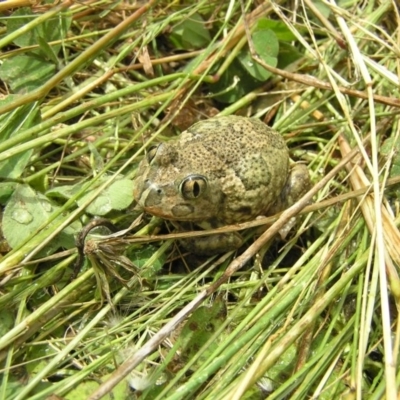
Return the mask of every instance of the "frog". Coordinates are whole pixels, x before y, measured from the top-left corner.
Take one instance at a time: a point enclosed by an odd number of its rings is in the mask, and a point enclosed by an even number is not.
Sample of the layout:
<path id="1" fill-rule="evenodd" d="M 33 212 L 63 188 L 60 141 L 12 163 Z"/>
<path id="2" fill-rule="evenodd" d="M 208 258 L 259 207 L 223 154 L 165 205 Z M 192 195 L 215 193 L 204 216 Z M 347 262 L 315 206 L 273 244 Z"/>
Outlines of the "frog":
<path id="1" fill-rule="evenodd" d="M 151 147 L 139 165 L 137 174 L 134 181 L 134 197 L 140 209 L 151 215 L 170 221 L 180 230 L 209 229 L 250 221 L 261 216 L 271 216 L 284 210 L 299 200 L 310 189 L 310 176 L 307 167 L 301 163 L 294 163 L 290 158 L 288 148 L 284 139 L 277 131 L 255 118 L 230 115 L 216 117 L 199 121 L 175 138 Z M 194 254 L 207 256 L 237 249 L 243 245 L 243 237 L 238 232 L 230 232 L 182 240 L 183 247 Z"/>

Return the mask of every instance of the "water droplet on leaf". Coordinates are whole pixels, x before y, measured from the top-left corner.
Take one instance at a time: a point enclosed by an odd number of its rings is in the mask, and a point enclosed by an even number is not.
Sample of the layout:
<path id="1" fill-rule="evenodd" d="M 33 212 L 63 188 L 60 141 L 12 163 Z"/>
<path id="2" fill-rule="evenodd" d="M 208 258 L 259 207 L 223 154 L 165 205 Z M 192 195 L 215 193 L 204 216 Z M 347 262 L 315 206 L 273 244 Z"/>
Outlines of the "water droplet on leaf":
<path id="1" fill-rule="evenodd" d="M 40 202 L 43 208 L 46 212 L 50 212 L 52 211 L 52 207 L 50 203 L 46 201 L 41 200 L 43 201 Z"/>
<path id="2" fill-rule="evenodd" d="M 29 224 L 33 219 L 33 217 L 27 210 L 20 208 L 15 210 L 12 213 L 12 218 L 16 221 L 21 224 Z"/>

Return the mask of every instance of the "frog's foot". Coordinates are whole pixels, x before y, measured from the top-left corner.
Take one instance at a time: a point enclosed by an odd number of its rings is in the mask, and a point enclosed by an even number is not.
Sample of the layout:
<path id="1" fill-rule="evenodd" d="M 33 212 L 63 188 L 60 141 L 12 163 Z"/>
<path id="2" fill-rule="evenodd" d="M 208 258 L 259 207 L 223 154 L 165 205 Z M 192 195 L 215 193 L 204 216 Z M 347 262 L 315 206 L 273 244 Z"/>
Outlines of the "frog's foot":
<path id="1" fill-rule="evenodd" d="M 288 208 L 294 204 L 310 189 L 311 185 L 310 177 L 309 172 L 307 168 L 304 164 L 294 164 L 291 169 L 286 185 L 281 195 L 283 204 L 281 211 Z"/>
<path id="2" fill-rule="evenodd" d="M 307 167 L 303 164 L 293 164 L 285 186 L 279 198 L 269 212 L 273 214 L 280 212 L 288 208 L 294 204 L 310 189 L 311 185 L 310 176 Z M 279 231 L 281 238 L 285 239 L 287 235 L 296 223 L 296 217 L 292 217 Z"/>

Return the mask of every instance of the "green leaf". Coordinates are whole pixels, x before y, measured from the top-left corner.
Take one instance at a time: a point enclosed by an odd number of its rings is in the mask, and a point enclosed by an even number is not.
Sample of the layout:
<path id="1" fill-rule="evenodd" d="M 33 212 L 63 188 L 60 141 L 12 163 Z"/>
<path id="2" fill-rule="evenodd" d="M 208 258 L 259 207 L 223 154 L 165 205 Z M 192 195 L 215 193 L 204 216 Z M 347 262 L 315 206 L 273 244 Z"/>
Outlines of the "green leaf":
<path id="1" fill-rule="evenodd" d="M 21 47 L 34 46 L 39 46 L 28 53 L 5 59 L 0 68 L 0 78 L 4 80 L 11 88 L 14 93 L 27 93 L 41 86 L 50 78 L 54 75 L 58 63 L 57 54 L 61 48 L 61 43 L 54 45 L 50 45 L 49 42 L 56 41 L 61 41 L 67 34 L 71 21 L 71 16 L 66 13 L 60 13 L 44 22 L 14 39 L 14 44 Z M 11 33 L 23 27 L 38 16 L 33 14 L 30 8 L 20 8 L 13 13 L 7 20 L 7 33 Z"/>
<path id="2" fill-rule="evenodd" d="M 126 179 L 120 179 L 115 181 L 94 200 L 85 210 L 92 215 L 103 216 L 113 210 L 122 210 L 128 207 L 133 201 L 133 184 L 132 180 Z M 92 195 L 94 189 L 78 200 L 78 204 L 81 205 L 85 203 Z M 98 183 L 104 183 L 105 180 L 110 178 L 104 178 Z"/>
<path id="3" fill-rule="evenodd" d="M 0 337 L 3 337 L 7 332 L 9 330 L 14 326 L 14 321 L 15 317 L 13 313 L 5 308 L 0 310 Z"/>
<path id="4" fill-rule="evenodd" d="M 222 324 L 226 318 L 227 312 L 225 303 L 219 298 L 217 298 L 210 307 L 203 306 L 198 308 L 190 317 L 184 326 L 180 335 L 181 347 L 181 358 L 189 360 L 194 357 L 202 346 L 206 344 L 208 340 L 212 337 L 217 330 Z M 201 364 L 202 360 L 207 359 L 211 353 L 215 350 L 218 345 L 218 341 L 214 341 L 207 348 L 197 362 Z"/>
<path id="5" fill-rule="evenodd" d="M 150 278 L 158 274 L 158 273 L 162 268 L 165 262 L 166 258 L 165 254 L 161 254 L 156 258 L 153 257 L 159 248 L 153 245 L 148 245 L 140 248 L 134 247 L 130 248 L 127 252 L 127 256 L 132 262 L 136 266 L 140 269 L 145 266 L 150 258 L 154 258 L 154 262 L 151 265 L 147 270 L 140 273 L 143 278 Z"/>
<path id="6" fill-rule="evenodd" d="M 16 397 L 21 390 L 25 387 L 26 383 L 22 382 L 18 374 L 13 371 L 12 371 L 8 379 L 7 385 L 5 389 L 5 399 L 11 399 Z"/>
<path id="7" fill-rule="evenodd" d="M 51 214 L 59 209 L 59 207 L 51 203 L 46 196 L 33 190 L 29 185 L 23 184 L 19 184 L 16 188 L 5 209 L 3 217 L 3 223 L 2 227 L 4 236 L 10 246 L 15 248 L 21 245 L 34 233 L 38 230 L 38 228 L 48 221 Z M 81 228 L 79 221 L 76 221 L 66 228 L 58 235 L 53 240 L 42 252 L 46 255 L 50 254 L 60 247 L 67 248 L 71 248 L 75 246 L 74 236 Z M 51 233 L 52 229 L 56 227 L 61 217 L 54 220 L 46 229 Z"/>
<path id="8" fill-rule="evenodd" d="M 273 20 L 265 18 L 262 18 L 257 21 L 257 30 L 272 30 L 276 36 L 278 40 L 283 41 L 291 41 L 296 40 L 296 36 L 292 32 L 285 23 L 279 20 Z"/>
<path id="9" fill-rule="evenodd" d="M 72 18 L 70 13 L 64 12 L 65 13 L 60 13 L 45 21 L 41 24 L 17 37 L 13 42 L 20 47 L 24 47 L 36 45 L 40 45 L 38 37 L 44 38 L 47 43 L 53 41 L 59 41 L 66 37 L 66 35 L 71 24 Z M 31 9 L 25 7 L 17 9 L 7 20 L 7 33 L 11 33 L 26 25 L 28 23 L 38 16 L 32 13 Z M 61 44 L 52 45 L 52 53 L 57 54 L 61 48 Z M 32 52 L 45 55 L 46 51 L 42 53 L 39 49 Z"/>
<path id="10" fill-rule="evenodd" d="M 278 382 L 287 380 L 290 376 L 291 372 L 293 371 L 293 367 L 295 363 L 297 353 L 297 349 L 295 345 L 292 345 L 286 350 L 280 358 L 279 363 L 274 364 L 269 370 L 266 376 L 274 382 Z"/>
<path id="11" fill-rule="evenodd" d="M 30 177 L 29 182 L 30 185 L 33 189 L 42 193 L 45 193 L 48 188 L 49 184 L 49 178 L 48 174 L 41 174 L 34 177 L 32 179 L 32 176 Z M 40 169 L 40 167 L 37 168 Z"/>
<path id="12" fill-rule="evenodd" d="M 198 49 L 203 47 L 210 43 L 211 39 L 209 31 L 205 28 L 204 21 L 199 14 L 195 13 L 185 20 L 175 26 L 172 30 L 170 37 L 176 48 L 181 49 Z"/>
<path id="13" fill-rule="evenodd" d="M 97 173 L 103 169 L 104 167 L 104 162 L 103 158 L 93 144 L 94 143 L 89 142 L 88 145 L 89 149 L 91 153 L 91 157 L 90 158 L 92 169 Z"/>
<path id="14" fill-rule="evenodd" d="M 20 131 L 27 129 L 39 123 L 40 121 L 40 117 L 39 110 L 35 104 L 30 104 L 18 108 L 11 113 L 0 117 L 0 143 L 10 138 L 18 135 Z M 15 155 L 0 163 L 0 178 L 15 179 L 20 177 L 24 171 L 30 159 L 33 150 L 29 150 Z M 0 101 L 0 105 L 12 103 L 19 96 L 9 95 L 4 100 Z"/>
<path id="15" fill-rule="evenodd" d="M 7 33 L 11 33 L 23 27 L 34 19 L 35 17 L 30 8 L 26 7 L 23 7 L 16 10 L 7 20 Z M 20 47 L 26 47 L 31 46 L 36 44 L 36 40 L 34 31 L 30 30 L 14 39 L 13 43 Z"/>
<path id="16" fill-rule="evenodd" d="M 315 0 L 312 2 L 314 7 L 316 7 L 321 14 L 327 19 L 328 19 L 331 13 L 331 10 L 329 6 L 328 6 L 323 2 L 319 0 Z M 313 15 L 313 19 L 320 21 L 318 18 Z"/>
<path id="17" fill-rule="evenodd" d="M 68 200 L 82 187 L 82 183 L 77 185 L 69 185 L 57 186 L 47 190 L 46 195 L 47 196 L 51 198 L 56 198 Z"/>
<path id="18" fill-rule="evenodd" d="M 54 75 L 56 69 L 55 65 L 39 57 L 32 54 L 33 55 L 19 55 L 5 60 L 0 67 L 0 78 L 4 80 L 11 88 L 14 93 L 27 93 L 41 86 Z"/>
<path id="19" fill-rule="evenodd" d="M 280 45 L 278 61 L 278 68 L 283 69 L 287 67 L 287 66 L 300 59 L 304 54 L 300 52 L 297 48 L 285 42 L 280 42 Z"/>
<path id="20" fill-rule="evenodd" d="M 8 200 L 14 191 L 17 185 L 15 182 L 0 182 L 0 204 L 4 205 Z"/>
<path id="21" fill-rule="evenodd" d="M 217 100 L 224 103 L 232 103 L 241 99 L 244 95 L 253 90 L 259 85 L 259 81 L 255 80 L 244 68 L 239 61 L 235 59 L 216 83 L 209 85 L 209 89 Z"/>
<path id="22" fill-rule="evenodd" d="M 381 155 L 386 158 L 390 158 L 393 154 L 392 160 L 392 164 L 390 170 L 390 177 L 400 176 L 400 140 L 393 137 L 389 137 L 391 138 L 386 139 L 381 148 Z"/>
<path id="23" fill-rule="evenodd" d="M 258 30 L 253 33 L 252 37 L 254 48 L 258 55 L 265 63 L 274 67 L 276 66 L 278 61 L 277 57 L 279 52 L 279 43 L 277 38 L 273 31 L 269 29 L 265 30 Z M 250 50 L 247 48 L 242 50 L 238 57 L 239 61 L 249 74 L 259 81 L 266 81 L 271 75 L 271 73 L 255 62 L 251 57 Z"/>
<path id="24" fill-rule="evenodd" d="M 84 400 L 88 399 L 91 394 L 98 388 L 100 383 L 95 380 L 91 379 L 87 379 L 73 386 L 73 388 L 66 396 L 62 397 L 66 400 Z M 128 387 L 125 380 L 124 380 L 114 387 L 107 397 L 111 399 L 118 400 L 126 400 L 134 398 Z M 111 376 L 107 375 L 102 376 L 102 380 L 106 381 L 109 377 Z"/>
<path id="25" fill-rule="evenodd" d="M 113 210 L 122 210 L 127 208 L 133 201 L 133 181 L 122 177 L 115 181 L 105 190 L 93 200 L 91 204 L 86 209 L 87 212 L 93 215 L 102 216 Z M 63 186 L 55 187 L 47 191 L 46 195 L 52 198 L 70 199 L 74 195 L 81 190 L 84 183 L 80 183 L 72 186 Z M 90 191 L 87 192 L 83 197 L 78 200 L 78 204 L 81 206 L 83 204 L 92 196 L 94 191 L 101 185 L 111 178 L 106 176 L 99 179 Z"/>
<path id="26" fill-rule="evenodd" d="M 259 86 L 261 82 L 265 82 L 272 74 L 266 70 L 252 59 L 249 48 L 246 46 L 219 79 L 216 83 L 209 85 L 209 89 L 217 100 L 224 103 L 232 103 L 237 101 L 245 95 Z M 276 67 L 279 63 L 279 68 L 284 68 L 288 65 L 296 61 L 303 56 L 296 48 L 285 42 L 279 42 L 276 32 L 282 40 L 292 40 L 294 37 L 284 24 L 278 21 L 274 21 L 263 18 L 258 21 L 258 29 L 253 33 L 252 38 L 255 51 L 266 64 Z"/>
<path id="27" fill-rule="evenodd" d="M 56 350 L 46 344 L 40 344 L 42 345 L 30 346 L 28 351 L 26 353 L 26 360 L 30 360 L 29 361 L 26 366 L 26 370 L 29 375 L 33 377 L 37 374 L 48 364 L 47 357 L 52 357 L 50 356 L 56 354 Z"/>
<path id="28" fill-rule="evenodd" d="M 37 40 L 40 47 L 40 48 L 50 61 L 52 61 L 56 66 L 58 63 L 58 61 L 56 53 L 55 54 L 54 50 L 48 43 L 45 39 L 40 36 L 37 36 Z"/>

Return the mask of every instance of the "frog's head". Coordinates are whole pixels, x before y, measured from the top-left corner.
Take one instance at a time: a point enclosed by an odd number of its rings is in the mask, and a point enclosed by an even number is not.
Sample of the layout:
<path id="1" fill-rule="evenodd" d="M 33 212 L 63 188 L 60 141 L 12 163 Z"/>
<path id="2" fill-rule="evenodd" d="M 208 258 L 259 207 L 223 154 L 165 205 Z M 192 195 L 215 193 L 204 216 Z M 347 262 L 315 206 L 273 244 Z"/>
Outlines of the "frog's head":
<path id="1" fill-rule="evenodd" d="M 134 184 L 134 196 L 139 206 L 148 213 L 168 220 L 185 221 L 198 221 L 207 220 L 218 217 L 222 194 L 215 183 L 215 179 L 210 179 L 210 171 L 205 171 L 201 164 L 193 161 L 192 155 L 188 157 L 186 153 L 194 150 L 186 147 L 186 152 L 176 145 L 176 142 L 167 142 L 150 149 L 146 157 L 140 164 Z"/>

